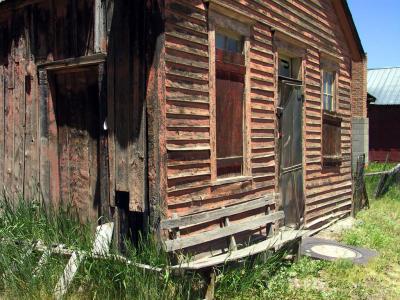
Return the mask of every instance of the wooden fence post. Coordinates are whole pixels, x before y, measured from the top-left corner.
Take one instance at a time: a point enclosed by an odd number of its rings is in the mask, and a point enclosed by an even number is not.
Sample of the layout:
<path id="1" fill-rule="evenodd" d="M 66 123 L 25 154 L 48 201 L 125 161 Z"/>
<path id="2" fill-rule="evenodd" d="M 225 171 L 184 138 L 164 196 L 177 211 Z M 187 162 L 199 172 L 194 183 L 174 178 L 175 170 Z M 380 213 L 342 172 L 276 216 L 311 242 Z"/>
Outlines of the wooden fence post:
<path id="1" fill-rule="evenodd" d="M 356 215 L 362 208 L 367 207 L 369 208 L 369 201 L 366 189 L 365 182 L 365 154 L 358 156 L 356 171 L 354 181 L 354 188 L 352 208 L 352 216 L 355 217 Z"/>

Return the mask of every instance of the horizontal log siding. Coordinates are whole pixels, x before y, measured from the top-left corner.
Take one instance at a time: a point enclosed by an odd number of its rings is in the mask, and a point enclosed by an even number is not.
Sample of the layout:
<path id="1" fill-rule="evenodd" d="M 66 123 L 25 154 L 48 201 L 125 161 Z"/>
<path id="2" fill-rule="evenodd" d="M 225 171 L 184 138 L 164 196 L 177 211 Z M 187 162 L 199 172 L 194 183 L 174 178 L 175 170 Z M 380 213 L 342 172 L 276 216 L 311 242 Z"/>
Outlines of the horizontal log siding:
<path id="1" fill-rule="evenodd" d="M 167 167 L 168 197 L 168 206 L 173 207 L 189 201 L 194 197 L 201 197 L 209 186 L 211 176 L 209 151 L 210 147 L 210 114 L 208 84 L 208 31 L 206 13 L 199 4 L 187 2 L 167 1 L 166 6 L 166 32 L 165 36 L 166 70 L 166 138 L 168 157 Z"/>
<path id="2" fill-rule="evenodd" d="M 246 182 L 234 183 L 213 187 L 211 181 L 210 158 L 210 130 L 208 82 L 208 72 L 209 68 L 207 26 L 207 10 L 203 1 L 166 0 L 166 86 L 168 170 L 168 217 L 174 213 L 185 215 L 219 207 L 259 196 L 272 191 L 277 187 L 277 168 L 275 152 L 275 115 L 276 107 L 275 56 L 272 38 L 272 28 L 296 37 L 308 45 L 306 53 L 304 79 L 306 100 L 304 106 L 304 129 L 305 149 L 304 153 L 306 208 L 306 222 L 318 225 L 319 220 L 338 210 L 346 211 L 350 208 L 351 196 L 351 109 L 350 102 L 351 86 L 350 53 L 331 2 L 317 0 L 313 1 L 243 0 L 237 1 L 223 0 L 219 2 L 235 11 L 243 13 L 256 21 L 252 31 L 250 43 L 251 113 L 251 160 L 252 180 Z M 323 168 L 321 156 L 321 121 L 322 115 L 320 77 L 320 50 L 339 58 L 338 113 L 343 117 L 342 130 L 342 147 L 343 161 L 341 167 L 334 170 Z"/>

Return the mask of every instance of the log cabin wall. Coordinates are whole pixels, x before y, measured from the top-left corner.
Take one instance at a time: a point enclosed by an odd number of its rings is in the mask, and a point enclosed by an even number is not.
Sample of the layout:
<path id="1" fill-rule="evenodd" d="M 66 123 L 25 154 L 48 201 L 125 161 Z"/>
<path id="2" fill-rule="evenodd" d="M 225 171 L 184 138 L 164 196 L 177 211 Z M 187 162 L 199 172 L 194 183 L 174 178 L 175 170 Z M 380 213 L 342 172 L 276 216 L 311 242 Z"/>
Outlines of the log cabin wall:
<path id="1" fill-rule="evenodd" d="M 278 48 L 274 41 L 274 36 L 281 36 L 291 44 L 301 49 L 303 54 L 302 72 L 304 89 L 303 136 L 303 154 L 305 205 L 305 224 L 309 227 L 320 226 L 336 217 L 345 215 L 350 209 L 352 196 L 351 163 L 351 54 L 339 20 L 331 1 L 280 1 L 276 0 L 266 1 L 249 0 L 245 1 L 209 1 L 166 0 L 165 61 L 166 110 L 167 192 L 167 217 L 188 215 L 253 199 L 279 190 L 277 144 L 277 68 Z M 213 70 L 209 55 L 214 55 L 209 43 L 209 6 L 218 5 L 220 13 L 232 16 L 235 21 L 252 20 L 249 48 L 249 94 L 250 108 L 248 112 L 250 173 L 244 178 L 233 182 L 217 183 L 213 177 L 213 128 L 215 124 L 212 118 L 214 107 L 210 100 L 213 89 L 209 80 Z M 322 126 L 323 110 L 322 105 L 321 74 L 323 63 L 328 57 L 337 67 L 337 96 L 336 113 L 341 119 L 340 139 L 341 159 L 340 166 L 324 166 L 322 155 Z M 219 222 L 200 226 L 194 230 L 202 231 L 207 227 L 220 226 Z M 252 215 L 264 212 L 253 210 Z M 248 213 L 238 218 L 249 217 Z M 180 234 L 193 234 L 188 231 Z"/>
<path id="2" fill-rule="evenodd" d="M 70 190 L 66 186 L 75 187 L 70 194 L 88 193 L 86 197 L 95 193 L 97 188 L 95 168 L 89 166 L 97 162 L 96 144 L 91 142 L 91 135 L 99 131 L 89 108 L 84 106 L 97 97 L 97 70 L 87 76 L 80 77 L 78 72 L 74 83 L 68 75 L 56 77 L 52 87 L 47 72 L 39 70 L 38 65 L 78 57 L 94 55 L 94 0 L 74 1 L 44 1 L 32 3 L 20 3 L 16 8 L 9 2 L 2 5 L 0 15 L 1 56 L 0 67 L 1 97 L 0 95 L 1 117 L 1 184 L 8 196 L 14 198 L 37 199 L 42 198 L 47 202 L 58 204 L 61 199 L 70 198 L 72 202 L 86 211 L 88 217 L 97 218 L 97 214 L 93 215 L 92 210 L 96 204 L 91 205 L 81 196 L 69 197 Z M 68 90 L 59 88 L 60 107 L 69 108 L 64 112 L 58 111 L 53 100 L 55 89 L 61 83 L 70 91 L 73 84 L 76 91 L 74 98 L 79 102 L 77 107 L 60 100 Z M 67 165 L 71 165 L 68 181 L 60 180 Z M 66 149 L 58 148 L 66 137 L 71 136 L 71 142 Z M 69 109 L 75 109 L 78 114 L 75 119 L 68 119 Z M 83 117 L 94 124 L 87 124 L 78 112 L 87 112 Z M 80 153 L 69 154 L 74 148 L 81 149 Z M 83 182 L 73 181 L 81 176 L 86 178 Z"/>
<path id="3" fill-rule="evenodd" d="M 277 60 L 279 56 L 279 37 L 302 51 L 302 74 L 304 86 L 303 141 L 304 182 L 306 203 L 305 225 L 318 226 L 336 216 L 343 215 L 350 209 L 351 201 L 351 54 L 332 1 L 313 0 L 285 1 L 231 1 L 227 0 L 204 2 L 200 0 L 130 1 L 126 0 L 112 1 L 57 1 L 43 0 L 17 7 L 3 3 L 0 19 L 0 167 L 0 181 L 9 195 L 20 194 L 26 198 L 37 195 L 48 201 L 57 202 L 60 197 L 57 121 L 48 74 L 39 70 L 38 66 L 65 59 L 88 57 L 108 51 L 107 66 L 98 68 L 99 83 L 106 76 L 108 86 L 98 85 L 99 97 L 107 97 L 107 148 L 103 151 L 109 155 L 104 162 L 110 173 L 101 173 L 109 183 L 101 193 L 114 206 L 117 191 L 129 194 L 129 210 L 145 212 L 148 195 L 151 224 L 156 227 L 160 219 L 174 215 L 183 216 L 241 203 L 279 191 L 277 143 L 277 107 L 278 95 Z M 213 66 L 211 57 L 213 38 L 210 34 L 209 7 L 217 3 L 219 13 L 246 25 L 250 30 L 245 42 L 246 76 L 245 80 L 246 110 L 243 127 L 247 143 L 243 146 L 245 177 L 216 181 L 215 154 L 215 111 L 212 94 L 215 89 L 211 83 Z M 322 115 L 321 69 L 327 59 L 338 65 L 337 86 L 337 112 L 341 119 L 341 165 L 334 167 L 324 166 L 322 156 Z M 98 23 L 95 7 L 96 2 L 105 4 L 105 26 L 109 39 L 99 38 Z M 266 212 L 260 209 L 232 218 L 232 222 Z M 196 231 L 219 225 L 219 221 L 196 227 Z M 183 235 L 192 233 L 188 229 Z M 275 209 L 281 209 L 280 202 Z M 242 240 L 249 239 L 244 234 Z"/>
<path id="4" fill-rule="evenodd" d="M 39 72 L 38 65 L 60 60 L 91 55 L 95 53 L 93 44 L 94 36 L 93 28 L 94 16 L 94 0 L 70 1 L 45 1 L 31 4 L 23 3 L 18 7 L 13 7 L 10 2 L 3 4 L 0 16 L 1 55 L 0 62 L 0 80 L 1 92 L 0 99 L 1 139 L 0 144 L 1 184 L 8 196 L 12 198 L 38 199 L 42 198 L 48 201 L 53 198 L 55 204 L 60 198 L 60 180 L 58 176 L 63 164 L 62 159 L 58 167 L 58 142 L 59 134 L 56 123 L 57 115 L 55 105 L 51 100 L 51 92 L 46 72 Z M 94 181 L 89 174 L 86 182 L 81 183 L 91 185 Z M 78 131 L 68 133 L 78 138 Z M 71 161 L 72 157 L 64 158 L 64 162 Z M 46 88 L 40 88 L 40 80 Z M 83 145 L 78 145 L 78 149 L 82 149 Z M 61 123 L 68 123 L 65 118 Z M 90 189 L 95 189 L 95 182 Z M 82 141 L 88 138 L 83 136 Z M 45 97 L 48 101 L 42 101 Z"/>
<path id="5" fill-rule="evenodd" d="M 85 216 L 96 222 L 100 212 L 106 216 L 110 217 L 110 205 L 114 208 L 116 192 L 129 193 L 128 206 L 131 211 L 148 212 L 147 197 L 147 136 L 151 161 L 159 159 L 159 126 L 158 117 L 160 84 L 158 78 L 163 29 L 161 1 L 95 0 L 44 0 L 40 1 L 4 1 L 0 8 L 0 183 L 10 197 L 39 198 L 57 205 L 63 200 L 62 195 L 76 194 L 73 205 Z M 149 163 L 151 175 L 149 189 L 153 207 L 159 208 L 160 180 L 158 163 Z M 90 109 L 96 116 L 83 115 L 81 119 L 64 116 L 75 109 L 77 114 Z M 71 171 L 69 178 L 80 191 L 72 190 L 59 178 Z M 75 100 L 79 97 L 83 100 L 76 103 L 58 100 L 57 92 Z M 67 142 L 71 135 L 82 139 L 80 146 Z M 149 100 L 149 120 L 146 120 L 146 104 Z M 91 196 L 83 189 L 89 184 Z M 69 167 L 78 161 L 84 164 L 76 163 L 74 171 Z M 96 198 L 93 202 L 86 200 L 90 196 Z M 82 92 L 86 90 L 91 94 L 87 97 Z M 81 104 L 87 98 L 89 105 Z M 90 123 L 87 128 L 83 127 L 86 121 Z M 67 147 L 59 147 L 64 141 Z M 149 133 L 145 131 L 148 123 Z M 98 164 L 92 168 L 85 167 Z"/>

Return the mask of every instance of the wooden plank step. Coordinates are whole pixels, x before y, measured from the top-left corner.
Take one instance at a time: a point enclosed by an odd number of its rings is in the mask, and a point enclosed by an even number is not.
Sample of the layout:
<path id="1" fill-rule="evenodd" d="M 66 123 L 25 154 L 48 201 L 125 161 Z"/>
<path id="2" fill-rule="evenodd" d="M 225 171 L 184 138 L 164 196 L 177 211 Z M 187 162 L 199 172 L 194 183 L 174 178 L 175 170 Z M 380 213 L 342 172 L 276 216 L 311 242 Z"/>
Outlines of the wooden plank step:
<path id="1" fill-rule="evenodd" d="M 237 233 L 246 231 L 255 230 L 264 226 L 267 224 L 283 219 L 284 215 L 283 211 L 279 211 L 268 215 L 264 215 L 260 217 L 251 219 L 233 224 L 227 227 L 219 228 L 212 230 L 204 232 L 199 233 L 192 236 L 186 237 L 170 240 L 165 241 L 165 249 L 169 252 L 194 246 L 200 244 L 215 240 L 233 235 Z"/>
<path id="2" fill-rule="evenodd" d="M 258 243 L 239 250 L 233 251 L 215 256 L 202 258 L 198 260 L 186 262 L 179 265 L 172 266 L 172 269 L 198 270 L 210 267 L 227 263 L 227 262 L 236 261 L 243 258 L 261 253 L 272 248 L 276 249 L 280 248 L 287 243 L 303 236 L 307 234 L 308 230 L 296 230 L 284 228 L 280 230 L 277 234 L 263 241 Z"/>
<path id="3" fill-rule="evenodd" d="M 174 219 L 167 219 L 161 221 L 161 229 L 171 229 L 186 226 L 193 226 L 198 224 L 205 223 L 226 217 L 248 211 L 260 208 L 265 206 L 270 205 L 275 203 L 275 194 L 271 194 L 264 197 L 243 203 L 226 207 L 222 209 L 218 209 L 182 217 Z"/>
<path id="4" fill-rule="evenodd" d="M 85 258 L 85 253 L 76 251 L 77 252 L 73 252 L 54 290 L 54 295 L 55 299 L 62 299 L 67 292 L 68 288 L 72 282 L 81 263 Z M 108 255 L 114 227 L 114 223 L 106 223 L 96 228 L 96 233 L 94 242 L 92 248 L 92 254 L 97 255 Z"/>

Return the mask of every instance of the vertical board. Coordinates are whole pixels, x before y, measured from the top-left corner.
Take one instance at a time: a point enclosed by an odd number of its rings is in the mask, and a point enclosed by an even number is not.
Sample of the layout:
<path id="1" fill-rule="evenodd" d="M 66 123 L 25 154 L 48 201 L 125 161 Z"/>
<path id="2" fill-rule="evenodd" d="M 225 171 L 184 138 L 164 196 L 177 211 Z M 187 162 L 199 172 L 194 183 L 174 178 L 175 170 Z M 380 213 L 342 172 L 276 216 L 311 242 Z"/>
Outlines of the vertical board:
<path id="1" fill-rule="evenodd" d="M 38 198 L 39 170 L 38 132 L 38 91 L 37 78 L 34 74 L 36 70 L 33 64 L 30 60 L 27 67 L 28 73 L 25 78 L 25 89 L 24 93 L 26 98 L 25 105 L 26 109 L 25 114 L 25 148 L 24 187 L 24 195 L 27 199 Z"/>
<path id="2" fill-rule="evenodd" d="M 107 67 L 107 72 L 108 76 L 107 81 L 107 115 L 106 124 L 107 128 L 108 144 L 108 154 L 109 176 L 109 192 L 110 204 L 113 208 L 115 205 L 115 199 L 116 177 L 116 156 L 115 141 L 116 143 L 115 134 L 115 78 L 116 80 L 115 71 L 115 61 L 114 48 L 116 47 L 114 39 L 110 39 L 109 44 L 109 49 Z M 112 25 L 115 26 L 115 21 Z"/>
<path id="3" fill-rule="evenodd" d="M 76 0 L 76 19 L 77 51 L 74 56 L 82 56 L 89 55 L 94 53 L 94 26 L 95 0 Z"/>
<path id="4" fill-rule="evenodd" d="M 124 4 L 122 0 L 115 4 L 114 13 L 114 19 L 116 26 L 113 37 L 117 43 L 114 48 L 115 66 L 115 80 L 114 84 L 115 94 L 115 132 L 116 184 L 116 190 L 129 192 L 129 183 L 128 179 L 129 173 L 129 162 L 130 132 L 132 125 L 130 121 L 132 94 L 132 76 L 131 47 L 131 43 L 130 10 Z M 124 40 L 125 46 L 121 47 L 118 41 Z"/>
<path id="5" fill-rule="evenodd" d="M 60 202 L 60 187 L 59 180 L 60 180 L 58 163 L 59 159 L 58 138 L 58 130 L 57 117 L 56 113 L 58 108 L 57 107 L 57 93 L 54 82 L 55 82 L 54 74 L 48 73 L 49 79 L 48 86 L 49 84 L 49 90 L 47 102 L 48 138 L 48 151 L 47 153 L 49 162 L 50 190 L 50 199 L 54 206 L 58 206 Z"/>
<path id="6" fill-rule="evenodd" d="M 3 190 L 4 186 L 4 150 L 5 134 L 4 136 L 5 130 L 4 114 L 5 92 L 5 84 L 4 86 L 5 81 L 4 68 L 3 66 L 0 66 L 0 189 Z"/>
<path id="7" fill-rule="evenodd" d="M 145 41 L 143 12 L 145 8 L 142 2 L 119 1 L 115 3 L 113 10 L 114 15 L 110 33 L 108 68 L 108 121 L 109 141 L 110 185 L 111 201 L 113 206 L 116 191 L 129 192 L 130 201 L 130 210 L 140 212 L 144 210 L 145 187 L 146 133 L 146 116 L 145 95 L 144 91 L 147 78 L 145 71 Z M 124 40 L 124 47 L 120 46 L 120 40 Z"/>
<path id="8" fill-rule="evenodd" d="M 12 192 L 15 197 L 23 197 L 24 161 L 24 143 L 25 135 L 24 133 L 25 121 L 25 66 L 21 51 L 22 51 L 24 45 L 18 45 L 17 51 L 15 59 L 16 63 L 15 70 L 15 86 L 13 90 L 13 95 L 12 99 L 14 107 L 13 124 L 13 134 L 14 132 L 13 141 L 13 175 Z"/>
<path id="9" fill-rule="evenodd" d="M 11 186 L 12 188 L 13 170 L 13 139 L 14 135 L 13 124 L 13 108 L 12 89 L 9 88 L 10 84 L 10 78 L 12 78 L 13 66 L 10 62 L 6 70 L 7 76 L 5 82 L 4 112 L 5 124 L 5 130 L 4 134 L 5 138 L 4 168 L 5 166 L 4 175 L 4 180 L 5 190 L 9 197 L 12 191 Z"/>
<path id="10" fill-rule="evenodd" d="M 145 193 L 144 187 L 145 183 L 145 153 L 146 131 L 145 118 L 144 83 L 145 75 L 143 71 L 144 61 L 143 48 L 144 42 L 144 35 L 143 28 L 144 28 L 143 13 L 144 9 L 143 2 L 134 2 L 133 8 L 133 36 L 132 40 L 133 52 L 132 50 L 133 57 L 132 61 L 133 65 L 133 98 L 130 107 L 130 118 L 131 130 L 130 135 L 131 145 L 129 149 L 129 167 L 130 165 L 129 174 L 130 196 L 129 207 L 130 211 L 135 211 L 140 212 L 144 211 Z"/>
<path id="11" fill-rule="evenodd" d="M 69 187 L 70 178 L 69 161 L 70 154 L 68 145 L 69 137 L 69 132 L 68 128 L 69 120 L 69 105 L 68 101 L 63 101 L 60 96 L 57 100 L 57 120 L 58 126 L 58 152 L 59 154 L 58 161 L 60 176 L 60 201 L 66 205 L 72 203 L 71 195 L 71 191 Z M 63 87 L 67 87 L 67 81 L 66 76 L 59 75 L 57 76 L 55 90 L 61 95 L 63 94 Z M 64 96 L 66 93 L 64 90 Z"/>
<path id="12" fill-rule="evenodd" d="M 98 98 L 99 120 L 98 126 L 99 134 L 99 171 L 100 199 L 100 203 L 101 207 L 100 212 L 100 216 L 104 218 L 102 221 L 106 221 L 111 218 L 110 201 L 110 181 L 109 176 L 110 172 L 109 163 L 109 150 L 107 136 L 107 71 L 106 64 L 104 63 L 99 65 L 98 70 Z"/>
<path id="13" fill-rule="evenodd" d="M 39 70 L 38 75 L 39 73 L 39 125 L 40 147 L 40 195 L 43 200 L 46 204 L 50 204 L 50 165 L 48 153 L 49 133 L 48 107 L 49 95 L 49 91 L 47 73 L 45 70 Z"/>
<path id="14" fill-rule="evenodd" d="M 59 0 L 57 1 L 53 1 L 52 4 L 53 5 L 52 10 L 54 23 L 54 60 L 64 59 L 68 57 L 72 57 L 74 53 L 74 46 L 73 37 L 75 33 L 73 29 L 68 25 L 75 24 L 68 19 L 72 17 L 72 1 L 66 0 Z"/>
<path id="15" fill-rule="evenodd" d="M 60 193 L 60 197 L 63 203 L 72 205 L 77 211 L 82 219 L 88 218 L 93 221 L 97 219 L 98 215 L 100 191 L 99 189 L 100 185 L 98 174 L 99 164 L 98 156 L 99 144 L 99 120 L 97 74 L 97 70 L 94 69 L 90 71 L 84 71 L 56 74 L 56 95 L 58 138 L 57 142 L 59 151 L 59 157 L 57 164 L 59 169 Z"/>
<path id="16" fill-rule="evenodd" d="M 165 107 L 164 103 L 165 95 L 165 76 L 164 72 L 165 66 L 164 60 L 165 54 L 164 47 L 165 41 L 163 11 L 159 1 L 154 1 L 145 9 L 145 25 L 146 41 L 145 46 L 146 78 L 146 88 L 147 122 L 148 126 L 147 131 L 147 143 L 148 163 L 147 167 L 148 181 L 148 196 L 149 214 L 150 218 L 149 223 L 152 228 L 156 229 L 159 222 L 166 212 L 166 189 L 167 187 L 165 169 L 166 169 L 165 144 L 165 139 L 162 138 L 165 133 Z"/>
<path id="17" fill-rule="evenodd" d="M 92 74 L 86 74 L 84 86 L 86 105 L 85 112 L 86 110 L 86 124 L 88 151 L 89 188 L 89 196 L 86 200 L 87 204 L 87 214 L 91 221 L 97 221 L 100 210 L 100 174 L 99 170 L 101 161 L 99 156 L 100 138 L 99 100 L 98 83 L 98 72 L 97 68 L 92 70 Z"/>

